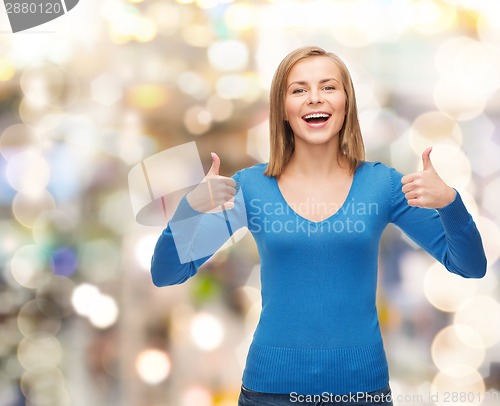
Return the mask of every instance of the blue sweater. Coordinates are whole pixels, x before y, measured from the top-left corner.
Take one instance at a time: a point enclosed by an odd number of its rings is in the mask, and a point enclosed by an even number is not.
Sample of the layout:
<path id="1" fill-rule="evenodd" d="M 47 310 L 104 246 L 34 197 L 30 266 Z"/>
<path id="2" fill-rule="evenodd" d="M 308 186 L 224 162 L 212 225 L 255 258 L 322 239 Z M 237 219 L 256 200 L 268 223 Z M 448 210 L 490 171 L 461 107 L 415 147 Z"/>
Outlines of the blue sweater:
<path id="1" fill-rule="evenodd" d="M 202 214 L 192 209 L 184 198 L 158 241 L 153 256 L 151 269 L 154 285 L 161 286 L 181 283 L 197 273 L 198 269 L 236 229 L 247 226 L 255 239 L 260 257 L 262 311 L 248 355 L 243 377 L 243 385 L 251 390 L 271 393 L 340 394 L 381 389 L 389 383 L 388 368 L 378 321 L 376 305 L 377 270 L 380 238 L 388 223 L 393 223 L 453 273 L 469 278 L 480 278 L 486 273 L 486 260 L 480 236 L 458 193 L 454 201 L 444 208 L 436 210 L 409 207 L 401 188 L 401 174 L 392 168 L 377 162 L 363 162 L 356 171 L 347 199 L 337 212 L 321 222 L 313 222 L 298 215 L 287 203 L 280 192 L 276 178 L 263 175 L 266 164 L 260 164 L 238 171 L 233 177 L 239 186 L 234 209 L 219 214 Z"/>

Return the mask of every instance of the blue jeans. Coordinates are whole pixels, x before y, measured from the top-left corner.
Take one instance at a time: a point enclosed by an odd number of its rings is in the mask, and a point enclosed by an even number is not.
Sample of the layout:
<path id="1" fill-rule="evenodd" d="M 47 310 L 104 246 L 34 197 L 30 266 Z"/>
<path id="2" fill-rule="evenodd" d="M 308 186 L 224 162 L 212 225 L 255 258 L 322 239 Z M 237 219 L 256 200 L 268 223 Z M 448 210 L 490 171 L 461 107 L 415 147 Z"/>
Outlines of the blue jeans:
<path id="1" fill-rule="evenodd" d="M 300 395 L 295 393 L 285 394 L 276 394 L 257 392 L 247 389 L 242 385 L 238 403 L 238 406 L 285 406 L 289 405 L 304 406 L 321 406 L 326 405 L 349 406 L 393 406 L 391 390 L 389 386 L 380 390 L 367 393 L 361 392 L 343 395 L 338 395 L 326 393 L 319 395 Z"/>

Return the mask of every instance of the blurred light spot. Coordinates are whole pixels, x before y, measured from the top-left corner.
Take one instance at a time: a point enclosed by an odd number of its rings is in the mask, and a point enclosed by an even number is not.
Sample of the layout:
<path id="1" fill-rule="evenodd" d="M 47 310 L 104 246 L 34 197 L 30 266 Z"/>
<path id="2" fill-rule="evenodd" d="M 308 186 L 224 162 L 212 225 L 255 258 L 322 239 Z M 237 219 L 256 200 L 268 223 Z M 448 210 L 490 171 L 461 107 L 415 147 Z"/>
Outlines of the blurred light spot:
<path id="1" fill-rule="evenodd" d="M 93 326 L 103 329 L 107 328 L 116 323 L 118 316 L 118 308 L 116 302 L 111 296 L 102 294 L 98 288 L 93 285 L 87 283 L 83 283 L 74 289 L 72 296 L 71 301 L 75 310 L 79 315 L 87 317 Z"/>
<path id="2" fill-rule="evenodd" d="M 400 172 L 404 174 L 412 173 L 416 171 L 421 160 L 421 153 L 416 156 L 415 151 L 411 148 L 410 137 L 410 130 L 403 133 L 400 137 L 390 144 L 390 165 L 396 168 Z"/>
<path id="3" fill-rule="evenodd" d="M 0 308 L 3 314 L 14 314 L 18 311 L 17 300 L 18 295 L 13 291 L 9 290 L 5 290 L 0 293 Z M 0 348 L 3 341 L 1 334 L 0 333 Z M 0 349 L 0 357 L 2 354 L 4 350 Z"/>
<path id="4" fill-rule="evenodd" d="M 109 280 L 116 277 L 119 268 L 120 258 L 120 251 L 117 245 L 113 240 L 101 238 L 102 239 L 90 240 L 86 241 L 80 244 L 78 248 L 80 261 L 79 268 L 89 281 L 100 282 Z"/>
<path id="5" fill-rule="evenodd" d="M 50 278 L 50 274 L 46 269 L 46 262 L 45 255 L 39 246 L 35 245 L 25 245 L 17 250 L 12 257 L 10 261 L 10 271 L 15 281 L 20 285 L 27 288 L 35 289 L 43 284 L 47 280 Z"/>
<path id="6" fill-rule="evenodd" d="M 50 178 L 50 168 L 48 163 L 45 158 L 38 153 L 32 150 L 26 150 L 15 155 L 8 163 L 6 171 L 6 175 L 9 182 L 13 188 L 28 195 L 39 195 L 43 189 L 47 186 Z"/>
<path id="7" fill-rule="evenodd" d="M 485 357 L 485 352 L 480 336 L 475 330 L 468 326 L 448 326 L 441 330 L 434 338 L 431 349 L 432 357 L 434 364 L 442 371 L 447 371 L 448 368 L 452 368 L 457 365 L 461 366 L 465 365 L 471 368 L 476 369 L 480 367 Z M 467 345 L 467 342 L 464 342 L 457 333 L 457 327 L 462 329 L 461 335 L 466 337 L 469 342 L 473 341 L 474 346 Z M 463 372 L 463 369 L 457 367 L 456 372 Z"/>
<path id="8" fill-rule="evenodd" d="M 115 133 L 110 133 L 109 137 L 110 141 L 105 148 L 109 154 L 116 155 L 126 163 L 130 165 L 135 164 L 148 155 L 156 151 L 156 143 L 155 139 L 142 133 L 143 125 L 141 117 L 135 112 L 130 111 L 124 114 L 122 129 L 119 134 Z"/>
<path id="9" fill-rule="evenodd" d="M 52 335 L 44 333 L 36 333 L 22 339 L 19 344 L 17 351 L 19 362 L 27 371 L 37 373 L 43 373 L 49 371 L 58 365 L 62 356 L 62 350 L 59 341 Z"/>
<path id="10" fill-rule="evenodd" d="M 98 103 L 107 106 L 111 106 L 120 100 L 123 94 L 121 81 L 114 75 L 106 74 L 102 74 L 91 82 L 91 98 Z"/>
<path id="11" fill-rule="evenodd" d="M 238 31 L 242 31 L 254 28 L 258 20 L 258 13 L 256 8 L 254 4 L 247 2 L 239 2 L 230 5 L 226 11 L 224 15 L 224 19 L 228 27 L 234 30 Z"/>
<path id="12" fill-rule="evenodd" d="M 36 220 L 42 213 L 55 209 L 56 205 L 55 201 L 51 194 L 44 189 L 36 194 L 17 193 L 12 202 L 12 211 L 15 218 L 21 225 L 28 227 L 32 227 Z"/>
<path id="13" fill-rule="evenodd" d="M 107 197 L 102 203 L 99 209 L 98 215 L 98 219 L 100 223 L 108 227 L 118 234 L 125 234 L 130 229 L 131 225 L 135 224 L 130 205 L 130 198 L 128 192 L 124 190 L 118 190 Z"/>
<path id="14" fill-rule="evenodd" d="M 18 114 L 21 119 L 23 123 L 27 124 L 34 128 L 43 120 L 48 116 L 52 116 L 56 115 L 61 114 L 61 106 L 59 102 L 55 101 L 48 105 L 41 108 L 36 108 L 27 102 L 26 98 L 22 98 L 19 104 L 18 110 Z"/>
<path id="15" fill-rule="evenodd" d="M 488 44 L 475 41 L 470 41 L 467 43 L 463 44 L 459 51 L 453 56 L 454 70 L 443 73 L 445 78 L 450 79 L 456 83 L 464 83 L 469 89 L 477 89 L 487 97 L 491 96 L 499 87 L 500 83 L 500 50 Z"/>
<path id="16" fill-rule="evenodd" d="M 71 302 L 76 312 L 80 315 L 85 316 L 89 316 L 93 311 L 99 299 L 100 293 L 99 289 L 95 286 L 87 283 L 83 283 L 75 288 L 71 298 Z"/>
<path id="17" fill-rule="evenodd" d="M 26 103 L 31 107 L 37 109 L 41 109 L 55 101 L 60 97 L 64 89 L 64 78 L 63 73 L 58 67 L 47 64 L 38 64 L 25 69 L 20 78 L 20 85 L 25 97 Z"/>
<path id="18" fill-rule="evenodd" d="M 137 85 L 129 89 L 127 96 L 127 100 L 132 107 L 143 109 L 154 109 L 159 108 L 165 105 L 168 101 L 168 94 L 166 90 L 160 86 L 156 85 Z"/>
<path id="19" fill-rule="evenodd" d="M 86 151 L 85 141 L 77 141 L 81 145 L 70 145 L 75 138 L 71 138 L 68 142 L 62 142 L 54 144 L 47 153 L 47 157 L 50 163 L 51 175 L 49 183 L 47 187 L 58 203 L 74 201 L 79 197 L 82 190 L 86 188 L 93 175 L 93 171 L 88 171 L 88 166 L 90 151 Z M 75 128 L 72 131 L 82 137 L 90 137 L 87 141 L 90 145 L 93 135 L 88 133 L 84 130 Z"/>
<path id="20" fill-rule="evenodd" d="M 153 349 L 149 349 L 143 351 L 137 355 L 135 365 L 140 378 L 146 383 L 152 385 L 158 384 L 167 379 L 171 371 L 171 362 L 168 354 L 163 351 Z"/>
<path id="21" fill-rule="evenodd" d="M 36 220 L 33 225 L 32 230 L 33 236 L 36 243 L 42 246 L 47 246 L 54 247 L 73 243 L 75 236 L 75 230 L 74 219 L 64 212 L 59 210 L 53 210 L 42 213 Z"/>
<path id="22" fill-rule="evenodd" d="M 485 349 L 484 343 L 481 337 L 477 331 L 469 326 L 465 325 L 455 324 L 449 327 L 453 327 L 453 332 L 460 341 L 461 342 L 471 348 L 480 350 L 481 353 L 483 353 Z M 479 364 L 477 367 L 481 366 Z"/>
<path id="23" fill-rule="evenodd" d="M 66 142 L 66 144 L 53 146 L 59 151 L 64 151 L 63 156 L 67 153 L 70 154 L 73 159 L 85 157 L 85 154 L 99 152 L 103 141 L 100 138 L 95 124 L 89 115 L 64 115 L 52 135 Z M 79 148 L 76 150 L 72 150 L 73 145 Z"/>
<path id="24" fill-rule="evenodd" d="M 477 227 L 481 235 L 482 239 L 483 245 L 488 262 L 490 266 L 494 264 L 500 257 L 500 229 L 494 222 L 489 219 L 481 216 L 474 219 Z M 498 190 L 495 192 L 498 193 Z"/>
<path id="25" fill-rule="evenodd" d="M 158 30 L 160 34 L 170 34 L 174 33 L 176 29 L 180 26 L 181 22 L 181 9 L 175 5 L 165 2 L 155 2 L 148 4 L 146 11 L 146 15 L 148 18 L 156 23 Z"/>
<path id="26" fill-rule="evenodd" d="M 496 143 L 494 138 L 495 126 L 489 117 L 484 114 L 482 114 L 469 121 L 460 123 L 464 136 L 464 149 L 471 162 L 472 170 L 482 177 L 489 177 L 500 170 L 500 161 L 497 156 L 500 156 L 500 145 Z"/>
<path id="27" fill-rule="evenodd" d="M 0 81 L 8 81 L 13 78 L 16 72 L 15 71 L 15 66 L 13 65 L 11 61 L 10 61 L 4 57 L 0 57 Z"/>
<path id="28" fill-rule="evenodd" d="M 439 263 L 434 263 L 426 273 L 424 283 L 424 290 L 426 298 L 433 306 L 442 311 L 449 312 L 453 312 L 457 310 L 459 306 L 472 297 L 473 297 L 477 289 L 477 281 L 469 279 L 465 279 L 448 271 Z"/>
<path id="29" fill-rule="evenodd" d="M 469 120 L 475 118 L 483 112 L 486 106 L 486 97 L 476 89 L 472 90 L 466 89 L 462 84 L 454 85 L 441 81 L 436 84 L 434 92 L 434 101 L 437 108 L 443 113 L 452 117 L 457 120 Z"/>
<path id="30" fill-rule="evenodd" d="M 60 318 L 56 315 L 58 312 L 56 307 L 52 302 L 44 301 L 30 300 L 22 306 L 17 315 L 17 319 L 19 331 L 26 337 L 32 334 L 42 332 L 52 335 L 56 335 L 59 331 L 62 324 Z M 50 311 L 55 317 L 48 317 L 46 313 Z M 44 306 L 45 313 L 41 310 L 41 306 Z M 48 306 L 52 309 L 47 310 Z"/>
<path id="31" fill-rule="evenodd" d="M 72 248 L 63 246 L 53 251 L 51 255 L 52 259 L 52 265 L 53 271 L 56 275 L 65 276 L 69 276 L 76 272 L 78 264 L 78 262 L 76 254 Z"/>
<path id="32" fill-rule="evenodd" d="M 500 224 L 500 176 L 498 176 L 490 182 L 485 185 L 483 194 L 482 205 L 488 212 L 495 216 L 498 224 Z"/>
<path id="33" fill-rule="evenodd" d="M 9 160 L 19 153 L 24 152 L 28 149 L 37 150 L 39 147 L 37 143 L 37 140 L 33 131 L 30 127 L 22 124 L 15 124 L 6 128 L 0 135 L 0 152 L 5 159 Z"/>
<path id="34" fill-rule="evenodd" d="M 156 23 L 149 18 L 145 17 L 141 17 L 138 22 L 138 26 L 135 33 L 135 38 L 140 42 L 148 42 L 153 40 L 157 35 L 157 27 Z"/>
<path id="35" fill-rule="evenodd" d="M 11 353 L 13 348 L 14 347 L 19 344 L 20 341 L 23 337 L 21 333 L 18 328 L 17 317 L 5 317 L 2 323 L 2 329 L 0 329 L 0 345 L 4 347 L 6 353 Z M 11 371 L 10 368 L 2 368 L 3 371 L 9 373 L 9 375 L 15 377 L 18 369 L 14 365 Z M 18 300 L 16 304 L 16 308 L 19 308 L 20 300 Z"/>
<path id="36" fill-rule="evenodd" d="M 195 0 L 195 3 L 201 8 L 206 9 L 210 9 L 216 7 L 217 5 L 233 1 L 234 0 Z"/>
<path id="37" fill-rule="evenodd" d="M 456 365 L 452 367 L 447 368 L 445 372 L 441 371 L 433 379 L 430 393 L 437 394 L 435 403 L 436 406 L 445 406 L 450 404 L 451 401 L 454 406 L 475 406 L 482 403 L 485 390 L 485 383 L 479 372 L 472 368 L 465 366 L 460 366 Z M 473 394 L 473 396 L 459 396 L 462 394 Z"/>
<path id="38" fill-rule="evenodd" d="M 425 34 L 434 34 L 446 30 L 454 23 L 456 16 L 455 8 L 449 6 L 443 3 L 432 0 L 420 0 L 412 3 L 412 12 L 413 20 L 412 24 L 415 29 Z"/>
<path id="39" fill-rule="evenodd" d="M 490 296 L 478 296 L 461 305 L 454 316 L 454 323 L 456 324 L 469 326 L 477 332 L 481 338 L 486 348 L 492 347 L 493 346 L 500 342 L 500 325 L 497 320 L 500 320 L 500 304 Z"/>
<path id="40" fill-rule="evenodd" d="M 409 126 L 408 122 L 401 117 L 400 117 L 393 111 L 389 109 L 379 109 L 370 111 L 375 114 L 368 118 L 366 110 L 360 114 L 360 124 L 365 144 L 368 149 L 373 148 L 383 147 L 394 140 L 396 140 Z"/>
<path id="41" fill-rule="evenodd" d="M 488 44 L 479 42 L 467 37 L 454 37 L 444 42 L 439 48 L 436 54 L 436 65 L 442 79 L 435 88 L 434 100 L 440 110 L 460 120 L 467 120 L 476 116 L 484 110 L 486 102 L 500 86 L 500 50 Z"/>
<path id="42" fill-rule="evenodd" d="M 355 77 L 357 76 L 356 72 L 352 72 L 353 80 L 357 84 L 355 89 L 356 93 L 356 100 L 359 112 L 363 114 L 365 110 L 378 112 L 381 108 L 381 103 L 377 98 L 374 92 L 375 91 L 373 83 L 362 83 L 368 79 L 361 77 Z"/>
<path id="43" fill-rule="evenodd" d="M 198 135 L 202 134 L 209 130 L 211 126 L 212 120 L 211 114 L 208 110 L 201 106 L 193 106 L 186 111 L 184 118 L 184 124 L 189 132 L 193 134 Z"/>
<path id="44" fill-rule="evenodd" d="M 214 68 L 222 72 L 233 71 L 239 71 L 244 69 L 248 63 L 249 53 L 247 46 L 243 42 L 235 40 L 226 40 L 222 41 L 218 41 L 212 44 L 208 49 L 208 57 L 210 62 Z"/>
<path id="45" fill-rule="evenodd" d="M 134 253 L 137 262 L 143 270 L 148 271 L 151 267 L 151 260 L 154 249 L 158 239 L 158 234 L 146 234 L 138 239 L 135 245 Z"/>
<path id="46" fill-rule="evenodd" d="M 182 30 L 182 36 L 185 42 L 190 45 L 202 48 L 208 47 L 214 40 L 214 35 L 210 29 L 206 25 L 198 24 L 187 24 Z"/>
<path id="47" fill-rule="evenodd" d="M 53 112 L 48 112 L 38 119 L 37 121 L 30 125 L 36 135 L 37 141 L 37 145 L 35 145 L 45 151 L 50 149 L 56 142 L 57 136 L 55 136 L 54 131 L 61 122 L 64 116 L 64 114 L 60 111 L 51 111 Z"/>
<path id="48" fill-rule="evenodd" d="M 207 101 L 206 106 L 207 109 L 211 115 L 214 121 L 221 122 L 229 119 L 233 113 L 234 109 L 233 103 L 229 100 L 228 100 L 216 95 L 210 97 Z"/>
<path id="49" fill-rule="evenodd" d="M 56 310 L 52 307 L 48 307 L 43 304 L 39 304 L 40 308 L 44 314 L 50 317 L 67 317 L 74 314 L 71 299 L 72 293 L 75 289 L 75 285 L 73 281 L 66 277 L 58 276 L 53 274 L 46 282 L 36 290 L 36 299 L 38 303 L 52 302 L 56 306 Z M 53 313 L 57 310 L 57 314 Z"/>
<path id="50" fill-rule="evenodd" d="M 201 406 L 213 406 L 213 398 L 211 392 L 206 388 L 201 386 L 195 385 L 197 386 L 192 386 L 186 389 L 182 395 L 181 399 L 181 406 L 190 406 L 194 405 Z"/>
<path id="51" fill-rule="evenodd" d="M 380 3 L 363 1 L 359 0 L 341 4 L 339 2 L 333 14 L 335 22 L 329 26 L 333 28 L 332 33 L 335 38 L 344 45 L 351 47 L 364 47 L 379 40 L 383 34 L 386 21 L 385 14 L 387 11 L 387 7 L 381 7 Z M 332 14 L 325 13 L 324 10 L 317 6 L 316 13 L 324 14 L 324 18 L 332 18 Z"/>
<path id="52" fill-rule="evenodd" d="M 223 325 L 216 317 L 208 313 L 200 312 L 191 319 L 190 332 L 191 338 L 196 346 L 203 351 L 212 351 L 222 344 L 225 334 Z"/>
<path id="53" fill-rule="evenodd" d="M 182 92 L 191 96 L 197 99 L 203 99 L 207 97 L 210 92 L 210 87 L 207 81 L 195 72 L 187 71 L 179 76 L 177 81 L 178 85 Z"/>
<path id="54" fill-rule="evenodd" d="M 247 135 L 247 144 L 246 151 L 248 155 L 252 157 L 259 162 L 263 163 L 268 161 L 270 152 L 269 129 L 269 121 L 267 120 L 254 127 L 249 129 Z"/>
<path id="55" fill-rule="evenodd" d="M 250 91 L 250 84 L 247 78 L 241 75 L 235 74 L 230 75 L 226 75 L 222 76 L 218 79 L 216 85 L 217 94 L 223 98 L 230 99 L 240 99 L 244 97 L 246 93 Z"/>
<path id="56" fill-rule="evenodd" d="M 154 39 L 157 34 L 157 27 L 156 22 L 145 16 L 134 6 L 126 4 L 117 4 L 112 12 L 106 13 L 106 16 L 109 21 L 109 34 L 111 39 L 117 43 L 125 43 L 131 40 L 136 40 L 142 42 L 148 42 Z"/>
<path id="57" fill-rule="evenodd" d="M 0 261 L 5 261 L 11 258 L 14 252 L 23 245 L 26 238 L 23 234 L 18 226 L 13 222 L 9 220 L 0 221 Z"/>
<path id="58" fill-rule="evenodd" d="M 50 406 L 55 405 L 66 406 L 70 406 L 71 402 L 69 394 L 65 386 L 64 376 L 58 368 L 53 368 L 42 373 L 27 372 L 23 373 L 20 382 L 20 387 L 29 404 L 40 406 Z"/>
<path id="59" fill-rule="evenodd" d="M 95 307 L 93 307 L 91 312 L 88 316 L 89 320 L 91 324 L 98 328 L 104 329 L 109 327 L 115 324 L 118 318 L 119 311 L 116 302 L 112 296 L 100 294 L 97 298 L 97 302 Z"/>
<path id="60" fill-rule="evenodd" d="M 118 151 L 115 150 L 115 153 L 118 152 L 118 156 L 128 165 L 136 164 L 138 162 L 154 150 L 155 142 L 151 137 L 139 135 L 135 136 L 123 134 L 119 142 Z"/>
<path id="61" fill-rule="evenodd" d="M 460 146 L 463 138 L 460 126 L 451 118 L 438 111 L 431 111 L 422 114 L 414 120 L 409 131 L 410 141 L 412 147 L 416 154 L 420 154 L 428 147 L 443 144 L 448 144 Z"/>
<path id="62" fill-rule="evenodd" d="M 482 41 L 486 42 L 500 46 L 500 9 L 498 1 L 491 1 L 487 3 L 492 9 L 478 15 L 477 26 L 477 31 Z"/>

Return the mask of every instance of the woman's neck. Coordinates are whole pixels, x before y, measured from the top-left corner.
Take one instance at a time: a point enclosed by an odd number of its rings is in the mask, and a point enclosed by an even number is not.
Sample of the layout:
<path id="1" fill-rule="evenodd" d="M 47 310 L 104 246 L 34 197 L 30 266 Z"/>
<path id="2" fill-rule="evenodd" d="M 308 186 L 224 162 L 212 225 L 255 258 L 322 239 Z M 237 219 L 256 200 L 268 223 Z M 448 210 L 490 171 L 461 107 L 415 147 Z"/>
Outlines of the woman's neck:
<path id="1" fill-rule="evenodd" d="M 300 144 L 296 146 L 294 151 L 284 171 L 288 175 L 298 176 L 310 179 L 326 179 L 337 176 L 340 173 L 344 173 L 348 169 L 348 165 L 343 155 L 339 153 L 338 142 L 333 143 L 316 145 L 309 144 L 304 146 Z"/>

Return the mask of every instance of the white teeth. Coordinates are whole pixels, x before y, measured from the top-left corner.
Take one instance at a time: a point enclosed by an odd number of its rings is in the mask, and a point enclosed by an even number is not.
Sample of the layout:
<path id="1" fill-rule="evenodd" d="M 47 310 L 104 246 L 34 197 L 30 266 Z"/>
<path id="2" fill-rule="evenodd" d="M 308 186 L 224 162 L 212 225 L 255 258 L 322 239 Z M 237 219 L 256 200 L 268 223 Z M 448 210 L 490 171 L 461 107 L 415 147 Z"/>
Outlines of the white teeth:
<path id="1" fill-rule="evenodd" d="M 331 115 L 324 113 L 315 113 L 311 114 L 304 116 L 304 119 L 318 118 L 325 117 L 323 118 L 327 118 Z"/>

